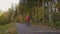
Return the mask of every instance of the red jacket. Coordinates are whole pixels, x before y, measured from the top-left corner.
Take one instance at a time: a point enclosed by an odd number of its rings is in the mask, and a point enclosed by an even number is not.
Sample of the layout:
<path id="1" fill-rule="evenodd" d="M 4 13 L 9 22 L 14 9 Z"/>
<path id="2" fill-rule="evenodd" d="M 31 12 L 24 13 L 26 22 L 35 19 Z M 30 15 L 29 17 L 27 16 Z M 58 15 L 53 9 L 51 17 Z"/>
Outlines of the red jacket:
<path id="1" fill-rule="evenodd" d="M 26 18 L 26 22 L 29 22 L 30 21 L 30 17 L 28 15 Z"/>

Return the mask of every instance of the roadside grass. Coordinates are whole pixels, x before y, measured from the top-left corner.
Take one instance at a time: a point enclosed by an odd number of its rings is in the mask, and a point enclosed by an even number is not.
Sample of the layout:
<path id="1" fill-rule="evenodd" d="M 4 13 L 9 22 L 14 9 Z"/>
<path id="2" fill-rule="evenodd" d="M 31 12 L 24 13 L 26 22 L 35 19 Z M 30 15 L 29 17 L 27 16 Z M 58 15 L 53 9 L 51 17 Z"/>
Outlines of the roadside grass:
<path id="1" fill-rule="evenodd" d="M 59 22 L 55 22 L 50 24 L 49 22 L 43 23 L 43 22 L 31 22 L 31 25 L 33 25 L 33 26 L 37 26 L 37 27 L 43 27 L 43 28 L 46 27 L 47 29 L 50 29 L 50 30 L 60 31 L 60 21 Z M 53 25 L 52 24 L 53 24 Z M 52 26 L 51 26 L 52 25 Z"/>
<path id="2" fill-rule="evenodd" d="M 12 34 L 11 32 L 13 32 L 15 34 L 16 33 L 17 34 L 15 23 L 9 23 L 11 24 L 1 25 L 0 26 L 0 34 L 8 34 L 8 32 Z"/>

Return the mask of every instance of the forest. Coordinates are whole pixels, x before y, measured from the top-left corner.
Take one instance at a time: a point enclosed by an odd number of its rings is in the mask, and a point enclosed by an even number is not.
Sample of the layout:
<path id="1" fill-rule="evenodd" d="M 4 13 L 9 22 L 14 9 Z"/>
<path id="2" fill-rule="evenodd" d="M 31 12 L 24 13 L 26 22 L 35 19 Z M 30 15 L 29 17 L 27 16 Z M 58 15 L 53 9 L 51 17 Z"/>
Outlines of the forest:
<path id="1" fill-rule="evenodd" d="M 30 16 L 30 20 L 31 18 L 30 22 L 34 24 L 38 23 L 39 25 L 39 23 L 42 24 L 52 27 L 57 28 L 55 29 L 59 29 L 60 27 L 60 3 L 59 5 L 60 1 L 60 0 L 20 0 L 18 5 L 17 3 L 15 8 L 14 8 L 12 3 L 11 9 L 10 7 L 6 13 L 5 11 L 2 15 L 1 13 L 0 20 L 0 25 L 5 25 L 6 24 L 20 22 L 21 23 L 25 23 L 25 18 L 27 15 Z"/>

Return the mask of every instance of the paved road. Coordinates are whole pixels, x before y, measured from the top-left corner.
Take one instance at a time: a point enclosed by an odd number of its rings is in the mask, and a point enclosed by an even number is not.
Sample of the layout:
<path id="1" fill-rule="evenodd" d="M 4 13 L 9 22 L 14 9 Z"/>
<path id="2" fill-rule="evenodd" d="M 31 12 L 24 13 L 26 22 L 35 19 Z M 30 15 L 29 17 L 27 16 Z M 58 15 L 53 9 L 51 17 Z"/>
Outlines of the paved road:
<path id="1" fill-rule="evenodd" d="M 60 32 L 50 30 L 38 27 L 34 26 L 32 26 L 28 27 L 26 24 L 16 23 L 16 26 L 18 34 L 60 34 Z"/>

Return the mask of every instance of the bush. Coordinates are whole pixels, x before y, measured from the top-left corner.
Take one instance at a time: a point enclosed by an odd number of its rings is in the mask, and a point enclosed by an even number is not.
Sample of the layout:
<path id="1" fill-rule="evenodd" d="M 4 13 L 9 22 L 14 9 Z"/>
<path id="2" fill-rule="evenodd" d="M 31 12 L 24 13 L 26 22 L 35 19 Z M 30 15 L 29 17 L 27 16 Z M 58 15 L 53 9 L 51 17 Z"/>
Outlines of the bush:
<path id="1" fill-rule="evenodd" d="M 0 15 L 0 25 L 4 25 L 10 23 L 10 20 L 6 17 L 1 17 Z"/>
<path id="2" fill-rule="evenodd" d="M 5 19 L 1 20 L 0 21 L 0 25 L 3 25 L 8 24 L 8 21 Z"/>
<path id="3" fill-rule="evenodd" d="M 60 21 L 58 21 L 54 23 L 56 27 L 57 26 L 60 26 Z"/>
<path id="4" fill-rule="evenodd" d="M 52 15 L 53 24 L 55 28 L 59 28 L 60 26 L 60 13 L 56 12 L 53 12 Z"/>
<path id="5" fill-rule="evenodd" d="M 53 22 L 55 22 L 60 21 L 60 13 L 53 12 L 52 14 L 52 18 Z"/>

